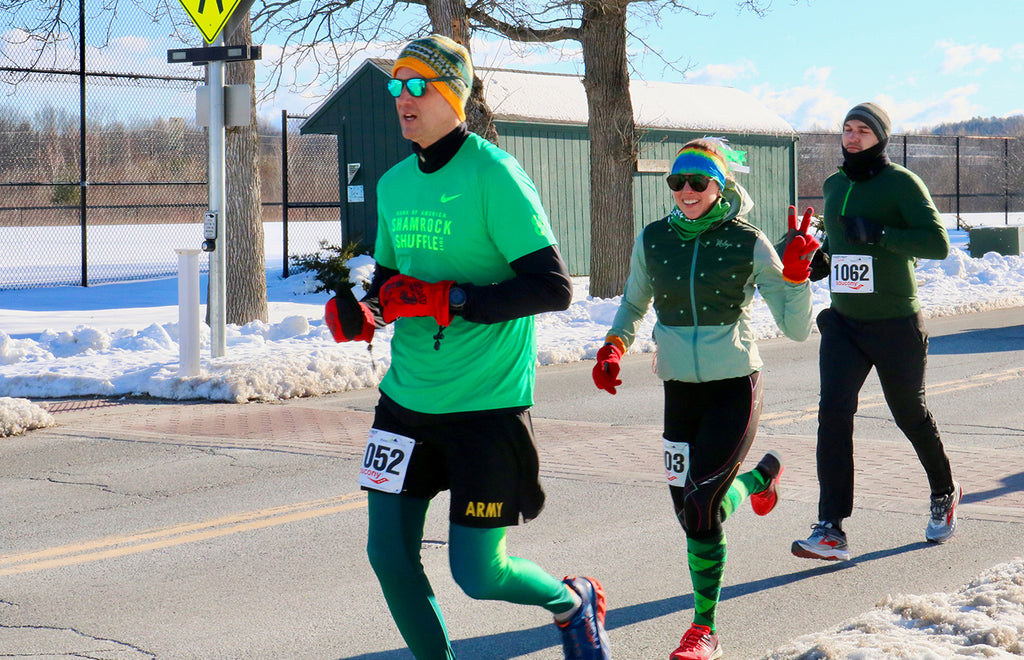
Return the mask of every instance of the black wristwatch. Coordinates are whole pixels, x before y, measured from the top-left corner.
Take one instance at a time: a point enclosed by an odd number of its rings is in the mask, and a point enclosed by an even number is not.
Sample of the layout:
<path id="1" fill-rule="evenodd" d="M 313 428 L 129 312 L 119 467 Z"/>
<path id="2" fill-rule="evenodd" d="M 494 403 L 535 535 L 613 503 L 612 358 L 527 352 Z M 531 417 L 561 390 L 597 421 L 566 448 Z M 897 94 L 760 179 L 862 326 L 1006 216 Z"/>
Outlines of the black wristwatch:
<path id="1" fill-rule="evenodd" d="M 454 312 L 461 312 L 465 305 L 467 300 L 467 295 L 464 289 L 457 286 L 451 286 L 449 293 L 449 307 Z"/>

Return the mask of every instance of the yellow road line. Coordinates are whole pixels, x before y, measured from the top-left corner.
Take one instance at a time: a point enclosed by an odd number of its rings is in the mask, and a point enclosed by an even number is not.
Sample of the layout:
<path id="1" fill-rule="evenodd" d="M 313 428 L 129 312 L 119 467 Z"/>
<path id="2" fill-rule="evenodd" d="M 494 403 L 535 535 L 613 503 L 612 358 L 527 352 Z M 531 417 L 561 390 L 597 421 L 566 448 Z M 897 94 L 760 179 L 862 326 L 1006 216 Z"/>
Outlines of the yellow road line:
<path id="1" fill-rule="evenodd" d="M 929 398 L 937 396 L 1016 379 L 1024 378 L 1024 369 L 1014 368 L 1006 371 L 981 374 L 965 379 L 934 384 L 929 384 L 926 391 Z M 779 424 L 794 423 L 816 418 L 817 414 L 817 405 L 794 411 L 778 413 L 771 413 L 763 415 L 760 420 L 763 424 Z M 885 405 L 884 396 L 880 394 L 860 399 L 858 406 L 858 412 L 880 406 Z"/>
<path id="2" fill-rule="evenodd" d="M 123 556 L 215 538 L 333 514 L 366 506 L 366 494 L 360 491 L 339 496 L 232 515 L 201 522 L 190 523 L 143 531 L 136 534 L 113 536 L 91 541 L 29 552 L 0 555 L 0 576 L 18 574 Z"/>

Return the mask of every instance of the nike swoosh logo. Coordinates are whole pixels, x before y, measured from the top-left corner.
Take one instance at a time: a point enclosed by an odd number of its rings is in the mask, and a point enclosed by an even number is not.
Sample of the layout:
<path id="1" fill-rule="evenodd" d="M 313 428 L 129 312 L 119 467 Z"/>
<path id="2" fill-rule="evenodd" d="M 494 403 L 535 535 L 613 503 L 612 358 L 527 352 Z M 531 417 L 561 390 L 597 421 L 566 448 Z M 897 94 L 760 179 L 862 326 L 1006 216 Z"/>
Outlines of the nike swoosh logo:
<path id="1" fill-rule="evenodd" d="M 462 196 L 461 192 L 460 194 L 451 195 L 443 194 L 440 199 L 441 203 L 446 203 L 455 199 Z"/>

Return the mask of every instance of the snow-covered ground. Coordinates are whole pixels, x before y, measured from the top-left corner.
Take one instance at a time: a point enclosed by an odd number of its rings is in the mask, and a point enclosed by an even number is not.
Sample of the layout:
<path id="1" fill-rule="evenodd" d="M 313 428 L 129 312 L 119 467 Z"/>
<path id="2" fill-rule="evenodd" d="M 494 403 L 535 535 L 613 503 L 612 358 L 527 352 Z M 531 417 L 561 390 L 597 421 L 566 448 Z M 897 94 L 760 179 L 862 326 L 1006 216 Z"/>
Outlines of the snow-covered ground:
<path id="1" fill-rule="evenodd" d="M 316 395 L 375 385 L 390 361 L 390 329 L 378 331 L 370 353 L 365 344 L 335 344 L 321 318 L 328 295 L 307 293 L 312 287 L 302 273 L 285 280 L 268 271 L 270 322 L 228 327 L 226 355 L 211 359 L 209 329 L 202 325 L 200 376 L 179 377 L 177 279 L 166 279 L 94 286 L 0 291 L 0 438 L 55 423 L 44 409 L 28 400 L 77 396 L 150 396 L 171 399 L 204 399 L 241 402 Z M 800 638 L 774 653 L 771 658 L 854 658 L 865 660 L 966 657 L 1005 658 L 1024 655 L 1024 558 L 992 568 L 954 594 L 890 595 L 876 608 L 832 630 Z M 967 233 L 950 229 L 954 249 L 945 261 L 922 260 L 917 271 L 924 314 L 933 317 L 1008 307 L 1024 307 L 1024 257 L 989 254 L 974 260 L 966 252 Z M 571 308 L 537 317 L 539 363 L 543 365 L 593 359 L 620 301 L 589 298 L 587 278 L 576 279 Z M 764 303 L 759 301 L 753 312 L 754 329 L 759 340 L 779 334 Z M 632 351 L 651 351 L 650 331 L 654 315 L 648 315 Z M 822 282 L 813 285 L 815 310 L 828 305 L 828 293 Z M 373 262 L 364 257 L 354 264 L 354 280 L 368 278 Z"/>
<path id="2" fill-rule="evenodd" d="M 171 399 L 204 399 L 239 402 L 309 396 L 374 386 L 389 363 L 391 328 L 376 331 L 371 353 L 365 343 L 335 344 L 323 322 L 323 307 L 330 295 L 307 293 L 314 287 L 306 273 L 294 274 L 287 280 L 268 270 L 269 322 L 227 327 L 225 356 L 211 358 L 209 327 L 201 323 L 201 374 L 192 377 L 179 375 L 180 347 L 177 278 L 77 287 L 60 287 L 0 291 L 0 397 L 47 398 L 78 396 L 148 396 Z M 990 254 L 975 260 L 965 252 L 967 232 L 950 230 L 953 248 L 947 260 L 922 260 L 917 271 L 920 295 L 926 316 L 933 317 L 1024 305 L 1024 257 Z M 573 302 L 568 310 L 537 316 L 538 363 L 546 365 L 594 358 L 620 300 L 590 298 L 587 278 L 575 279 Z M 779 335 L 766 305 L 757 297 L 753 311 L 753 325 L 758 340 Z M 654 350 L 650 336 L 654 312 L 650 312 L 631 351 L 642 352 Z M 369 279 L 373 264 L 368 256 L 353 262 L 353 281 Z M 812 284 L 816 311 L 829 304 L 825 281 Z M 205 297 L 204 274 L 199 289 Z"/>

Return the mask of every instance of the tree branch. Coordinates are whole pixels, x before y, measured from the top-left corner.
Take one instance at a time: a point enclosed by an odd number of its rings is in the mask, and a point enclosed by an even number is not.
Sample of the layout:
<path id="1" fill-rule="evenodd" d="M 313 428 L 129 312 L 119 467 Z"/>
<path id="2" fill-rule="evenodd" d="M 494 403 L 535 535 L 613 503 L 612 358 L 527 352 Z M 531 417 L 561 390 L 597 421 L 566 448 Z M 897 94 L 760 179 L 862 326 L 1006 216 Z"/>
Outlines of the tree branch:
<path id="1" fill-rule="evenodd" d="M 468 7 L 467 15 L 478 27 L 482 27 L 516 41 L 530 43 L 549 43 L 566 40 L 580 41 L 580 28 L 566 26 L 551 28 L 538 29 L 522 23 L 514 24 L 502 21 L 494 18 L 485 12 Z"/>

